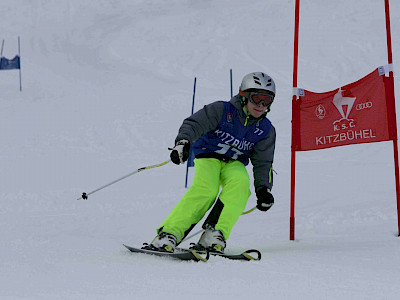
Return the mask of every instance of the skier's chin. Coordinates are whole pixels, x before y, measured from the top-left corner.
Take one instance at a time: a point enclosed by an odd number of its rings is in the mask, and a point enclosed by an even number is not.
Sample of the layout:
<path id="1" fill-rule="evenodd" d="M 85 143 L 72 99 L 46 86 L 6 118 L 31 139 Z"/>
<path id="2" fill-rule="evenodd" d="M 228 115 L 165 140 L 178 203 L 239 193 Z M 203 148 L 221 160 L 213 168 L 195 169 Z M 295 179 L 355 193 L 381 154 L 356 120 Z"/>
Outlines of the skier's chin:
<path id="1" fill-rule="evenodd" d="M 259 118 L 264 112 L 264 110 L 256 110 L 256 109 L 252 112 L 252 116 L 256 118 Z"/>

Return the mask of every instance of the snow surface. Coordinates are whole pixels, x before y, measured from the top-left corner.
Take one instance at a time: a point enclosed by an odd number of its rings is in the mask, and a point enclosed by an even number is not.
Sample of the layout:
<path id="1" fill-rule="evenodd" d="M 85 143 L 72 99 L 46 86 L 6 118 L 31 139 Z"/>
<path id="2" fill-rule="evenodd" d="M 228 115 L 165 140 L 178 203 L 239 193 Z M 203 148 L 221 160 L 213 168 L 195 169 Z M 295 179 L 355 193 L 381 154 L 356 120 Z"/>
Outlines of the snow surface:
<path id="1" fill-rule="evenodd" d="M 342 299 L 398 299 L 400 291 L 400 241 L 398 237 L 392 144 L 388 142 L 343 147 L 297 154 L 296 219 L 296 241 L 289 241 L 290 169 L 290 133 L 293 51 L 294 1 L 184 0 L 123 1 L 87 0 L 17 0 L 1 2 L 0 37 L 6 41 L 3 55 L 10 58 L 17 54 L 17 36 L 21 35 L 22 77 L 23 91 L 19 92 L 18 71 L 0 71 L 0 299 Z M 76 200 L 79 196 L 141 167 L 165 161 L 182 120 L 190 114 L 194 77 L 197 77 L 196 109 L 215 100 L 228 100 L 230 95 L 229 69 L 233 69 L 235 93 L 243 75 L 253 71 L 265 71 L 276 80 L 278 92 L 270 117 L 277 129 L 275 194 L 276 205 L 267 214 L 257 211 L 240 218 L 228 242 L 228 249 L 233 252 L 255 247 L 263 252 L 261 262 L 236 262 L 214 257 L 206 263 L 189 263 L 128 253 L 121 244 L 139 245 L 152 239 L 158 226 L 184 193 L 185 166 L 168 165 L 140 173 L 90 196 L 88 201 Z M 384 11 L 384 1 L 370 0 L 301 0 L 299 86 L 318 92 L 328 91 L 359 79 L 377 67 L 387 63 Z M 395 71 L 400 52 L 400 1 L 390 1 Z M 255 205 L 254 194 L 248 201 L 248 209 Z M 400 98 L 400 84 L 396 77 L 396 95 Z"/>

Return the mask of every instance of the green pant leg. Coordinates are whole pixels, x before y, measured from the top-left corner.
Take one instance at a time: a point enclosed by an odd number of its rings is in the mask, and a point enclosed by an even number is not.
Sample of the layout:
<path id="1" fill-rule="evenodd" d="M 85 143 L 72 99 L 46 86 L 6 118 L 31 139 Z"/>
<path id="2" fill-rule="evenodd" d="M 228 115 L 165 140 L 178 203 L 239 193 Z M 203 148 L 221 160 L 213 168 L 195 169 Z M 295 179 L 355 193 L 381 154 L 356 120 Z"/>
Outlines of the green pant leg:
<path id="1" fill-rule="evenodd" d="M 204 158 L 200 159 L 195 159 L 195 173 L 192 185 L 181 200 L 173 209 L 157 231 L 158 232 L 162 229 L 163 231 L 176 235 L 178 243 L 179 243 L 188 229 L 194 224 L 198 223 L 202 219 L 204 215 L 210 208 L 218 196 L 220 184 L 221 161 L 216 159 Z"/>
<path id="2" fill-rule="evenodd" d="M 222 191 L 219 197 L 224 206 L 222 210 L 217 223 L 214 229 L 220 230 L 223 234 L 226 240 L 229 238 L 231 231 L 233 227 L 244 210 L 248 199 L 251 194 L 250 189 L 250 181 L 249 176 L 245 167 L 241 162 L 234 161 L 226 164 L 221 170 L 221 181 Z"/>

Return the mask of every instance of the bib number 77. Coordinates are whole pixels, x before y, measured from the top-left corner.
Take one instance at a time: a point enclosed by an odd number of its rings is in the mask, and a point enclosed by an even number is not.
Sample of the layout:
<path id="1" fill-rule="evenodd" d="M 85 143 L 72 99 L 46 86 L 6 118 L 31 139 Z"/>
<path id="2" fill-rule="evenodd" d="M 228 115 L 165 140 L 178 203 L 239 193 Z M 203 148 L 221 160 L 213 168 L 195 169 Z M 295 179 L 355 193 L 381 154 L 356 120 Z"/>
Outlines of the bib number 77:
<path id="1" fill-rule="evenodd" d="M 222 148 L 220 149 L 215 151 L 216 153 L 224 155 L 230 150 L 231 150 L 235 153 L 234 154 L 231 158 L 235 160 L 238 159 L 238 156 L 243 154 L 244 153 L 240 151 L 235 148 L 234 148 L 229 145 L 221 143 L 219 143 L 218 146 Z"/>

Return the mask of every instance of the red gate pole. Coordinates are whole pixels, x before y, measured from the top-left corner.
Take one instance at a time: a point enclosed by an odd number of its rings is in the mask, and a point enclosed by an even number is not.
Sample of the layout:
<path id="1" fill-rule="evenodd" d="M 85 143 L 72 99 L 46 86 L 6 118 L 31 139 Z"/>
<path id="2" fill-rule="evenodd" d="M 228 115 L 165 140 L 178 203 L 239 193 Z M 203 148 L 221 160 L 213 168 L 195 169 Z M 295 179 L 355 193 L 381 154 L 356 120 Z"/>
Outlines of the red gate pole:
<path id="1" fill-rule="evenodd" d="M 397 127 L 396 116 L 394 120 L 396 132 L 395 138 L 393 141 L 394 154 L 395 172 L 396 195 L 397 199 L 397 205 L 398 227 L 398 236 L 400 236 L 400 194 L 399 171 L 399 165 L 398 150 L 397 131 Z M 393 63 L 392 54 L 391 33 L 390 26 L 390 17 L 389 4 L 389 0 L 385 0 L 385 7 L 386 27 L 387 43 L 388 61 L 389 65 Z M 389 72 L 389 77 L 392 84 L 393 94 L 394 99 L 394 80 L 393 71 Z M 394 117 L 396 114 L 394 111 Z"/>
<path id="2" fill-rule="evenodd" d="M 294 124 L 294 105 L 292 105 L 292 134 L 291 157 L 291 195 L 290 202 L 291 200 L 290 209 L 290 240 L 295 240 L 295 157 L 296 159 L 294 140 L 294 126 L 297 124 Z M 300 4 L 300 0 L 296 0 L 295 11 L 295 17 L 294 40 L 294 51 L 293 74 L 293 92 L 297 87 L 298 65 L 298 50 L 299 28 L 299 20 Z M 297 96 L 294 92 L 292 99 L 292 103 L 296 102 Z"/>

